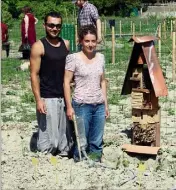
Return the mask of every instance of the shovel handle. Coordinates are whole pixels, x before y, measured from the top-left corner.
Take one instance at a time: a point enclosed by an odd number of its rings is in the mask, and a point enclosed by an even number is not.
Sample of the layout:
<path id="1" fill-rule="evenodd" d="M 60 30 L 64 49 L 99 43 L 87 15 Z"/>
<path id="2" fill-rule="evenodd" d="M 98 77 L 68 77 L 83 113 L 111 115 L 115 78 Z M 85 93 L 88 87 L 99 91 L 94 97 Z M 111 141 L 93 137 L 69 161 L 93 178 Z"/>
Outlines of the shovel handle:
<path id="1" fill-rule="evenodd" d="M 81 152 L 80 141 L 79 137 L 77 124 L 75 115 L 73 115 L 74 127 L 75 131 L 76 139 L 78 150 L 80 160 L 82 160 Z"/>

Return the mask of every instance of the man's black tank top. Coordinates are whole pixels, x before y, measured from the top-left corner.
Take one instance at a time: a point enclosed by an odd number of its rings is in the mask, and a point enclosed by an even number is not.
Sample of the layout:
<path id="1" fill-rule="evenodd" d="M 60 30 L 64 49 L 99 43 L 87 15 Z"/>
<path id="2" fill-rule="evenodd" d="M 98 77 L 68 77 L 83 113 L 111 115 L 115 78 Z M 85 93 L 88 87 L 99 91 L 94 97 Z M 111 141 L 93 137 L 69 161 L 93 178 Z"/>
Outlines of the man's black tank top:
<path id="1" fill-rule="evenodd" d="M 43 38 L 41 39 L 40 39 L 44 46 L 44 54 L 41 58 L 41 65 L 39 74 L 40 78 L 40 89 L 41 97 L 46 98 L 57 98 L 64 97 L 63 82 L 64 78 L 65 64 L 66 57 L 68 54 L 69 53 L 63 40 L 64 39 L 59 38 L 60 42 L 60 46 L 59 47 L 55 47 L 50 44 L 46 39 L 47 38 Z"/>

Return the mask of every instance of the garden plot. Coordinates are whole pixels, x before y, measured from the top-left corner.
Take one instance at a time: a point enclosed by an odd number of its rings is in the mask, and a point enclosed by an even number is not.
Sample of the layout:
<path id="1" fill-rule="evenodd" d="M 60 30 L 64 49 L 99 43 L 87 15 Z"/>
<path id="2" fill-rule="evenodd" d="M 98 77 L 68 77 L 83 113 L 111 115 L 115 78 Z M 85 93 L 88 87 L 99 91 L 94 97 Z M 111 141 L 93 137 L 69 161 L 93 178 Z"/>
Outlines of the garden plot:
<path id="1" fill-rule="evenodd" d="M 91 190 L 98 189 L 168 189 L 170 190 L 176 188 L 176 130 L 175 126 L 176 113 L 167 108 L 175 109 L 175 84 L 170 83 L 168 78 L 169 96 L 166 98 L 161 98 L 160 103 L 162 112 L 161 125 L 161 149 L 156 157 L 141 155 L 134 155 L 125 153 L 121 148 L 121 145 L 131 143 L 131 114 L 130 97 L 126 96 L 121 97 L 120 93 L 125 74 L 125 66 L 120 70 L 113 66 L 107 67 L 107 78 L 109 78 L 108 97 L 111 117 L 107 120 L 105 129 L 104 140 L 104 152 L 103 161 L 107 168 L 96 165 L 93 167 L 85 161 L 77 163 L 74 163 L 73 159 L 63 158 L 58 156 L 54 157 L 37 152 L 30 151 L 30 142 L 32 134 L 37 131 L 37 124 L 35 116 L 35 102 L 31 91 L 28 71 L 25 72 L 14 69 L 22 63 L 18 60 L 8 60 L 8 62 L 2 62 L 2 102 L 1 106 L 2 110 L 2 157 L 1 161 L 2 169 L 2 189 L 36 189 L 41 190 L 46 189 L 87 189 Z"/>

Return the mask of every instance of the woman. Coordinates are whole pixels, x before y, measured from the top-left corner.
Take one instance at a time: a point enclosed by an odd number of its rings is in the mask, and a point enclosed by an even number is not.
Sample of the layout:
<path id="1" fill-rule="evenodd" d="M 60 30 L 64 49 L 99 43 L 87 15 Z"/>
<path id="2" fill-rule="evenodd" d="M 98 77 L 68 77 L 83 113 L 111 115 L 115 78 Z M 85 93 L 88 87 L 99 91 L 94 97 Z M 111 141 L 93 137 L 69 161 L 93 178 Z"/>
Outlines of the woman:
<path id="1" fill-rule="evenodd" d="M 36 42 L 36 34 L 35 25 L 38 21 L 31 12 L 31 8 L 29 7 L 24 7 L 22 10 L 22 11 L 24 14 L 24 18 L 22 19 L 21 26 L 21 32 L 22 40 L 22 44 L 26 43 L 26 39 L 31 46 Z"/>
<path id="2" fill-rule="evenodd" d="M 105 59 L 103 54 L 99 53 L 95 51 L 97 44 L 97 36 L 96 29 L 92 26 L 83 26 L 79 32 L 79 41 L 82 47 L 82 51 L 67 56 L 66 61 L 65 73 L 64 82 L 64 87 L 65 99 L 67 107 L 67 115 L 70 120 L 72 119 L 74 113 L 78 117 L 83 121 L 82 126 L 77 127 L 84 127 L 85 134 L 87 142 L 86 149 L 87 154 L 92 158 L 92 157 L 97 161 L 101 161 L 102 153 L 102 146 L 105 120 L 109 115 L 107 100 L 106 89 L 106 82 L 104 74 Z M 71 95 L 70 84 L 74 76 L 75 86 L 72 103 L 71 102 Z M 74 153 L 75 160 L 78 160 L 79 156 L 76 146 Z"/>
<path id="3" fill-rule="evenodd" d="M 21 31 L 22 45 L 28 43 L 31 47 L 36 41 L 36 34 L 35 25 L 38 21 L 38 19 L 34 17 L 34 16 L 31 12 L 31 8 L 29 7 L 24 7 L 22 10 L 22 11 L 24 14 L 24 18 L 22 19 L 21 26 Z M 29 56 L 29 52 L 24 52 L 23 50 L 23 58 L 28 58 Z"/>

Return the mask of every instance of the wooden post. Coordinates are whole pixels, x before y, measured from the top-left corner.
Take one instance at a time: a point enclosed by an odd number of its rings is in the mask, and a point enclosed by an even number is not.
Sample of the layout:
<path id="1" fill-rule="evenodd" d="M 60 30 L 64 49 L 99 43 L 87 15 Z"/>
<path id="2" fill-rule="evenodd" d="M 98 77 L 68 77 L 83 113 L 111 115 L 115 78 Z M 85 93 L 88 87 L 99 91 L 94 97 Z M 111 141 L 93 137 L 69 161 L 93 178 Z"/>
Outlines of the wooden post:
<path id="1" fill-rule="evenodd" d="M 75 41 L 76 49 L 77 51 L 78 39 L 78 33 L 77 24 L 75 24 Z"/>
<path id="2" fill-rule="evenodd" d="M 120 38 L 122 34 L 122 30 L 121 26 L 122 28 L 121 24 L 121 20 L 120 20 L 119 24 L 119 28 L 120 32 L 119 30 L 120 34 Z"/>
<path id="3" fill-rule="evenodd" d="M 173 20 L 172 24 L 173 22 L 173 31 L 176 31 L 175 20 Z"/>
<path id="4" fill-rule="evenodd" d="M 101 24 L 101 32 L 103 43 L 105 38 L 104 35 L 104 27 L 105 29 L 104 25 L 104 21 L 102 21 Z"/>
<path id="5" fill-rule="evenodd" d="M 106 28 L 107 22 L 105 18 L 104 23 L 104 36 L 106 36 Z"/>
<path id="6" fill-rule="evenodd" d="M 130 24 L 131 30 L 131 35 L 133 32 L 133 22 L 131 20 Z"/>
<path id="7" fill-rule="evenodd" d="M 155 146 L 158 147 L 160 147 L 160 134 L 161 120 L 161 107 L 159 107 L 158 112 L 159 118 L 159 122 L 160 123 L 156 124 L 156 142 Z"/>
<path id="8" fill-rule="evenodd" d="M 67 9 L 65 8 L 66 20 L 67 25 L 68 23 L 68 18 Z"/>
<path id="9" fill-rule="evenodd" d="M 74 11 L 73 9 L 74 13 L 74 23 L 77 24 L 77 18 L 76 11 L 76 7 L 75 6 L 77 5 L 74 5 Z"/>
<path id="10" fill-rule="evenodd" d="M 134 22 L 132 26 L 134 27 L 132 27 L 133 29 L 133 38 L 135 35 L 135 24 Z"/>
<path id="11" fill-rule="evenodd" d="M 173 39 L 172 42 L 172 48 L 173 46 L 172 51 L 172 79 L 174 83 L 176 80 L 176 32 L 173 32 L 172 39 Z"/>
<path id="12" fill-rule="evenodd" d="M 143 8 L 140 8 L 140 13 L 141 17 L 143 12 L 142 9 Z"/>
<path id="13" fill-rule="evenodd" d="M 141 32 L 141 20 L 140 22 L 140 34 Z"/>
<path id="14" fill-rule="evenodd" d="M 173 21 L 171 19 L 171 40 L 172 38 L 173 26 Z"/>
<path id="15" fill-rule="evenodd" d="M 115 64 L 115 30 L 113 25 L 112 28 L 112 64 Z"/>
<path id="16" fill-rule="evenodd" d="M 158 41 L 158 57 L 160 61 L 161 59 L 161 24 L 159 24 L 158 33 L 159 40 Z"/>
<path id="17" fill-rule="evenodd" d="M 166 21 L 164 20 L 163 26 L 164 38 L 166 41 Z"/>

